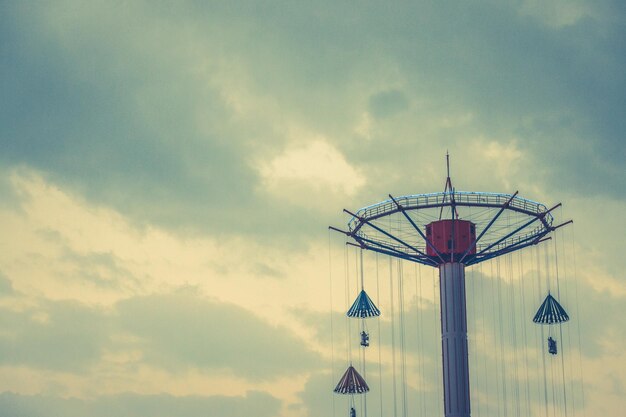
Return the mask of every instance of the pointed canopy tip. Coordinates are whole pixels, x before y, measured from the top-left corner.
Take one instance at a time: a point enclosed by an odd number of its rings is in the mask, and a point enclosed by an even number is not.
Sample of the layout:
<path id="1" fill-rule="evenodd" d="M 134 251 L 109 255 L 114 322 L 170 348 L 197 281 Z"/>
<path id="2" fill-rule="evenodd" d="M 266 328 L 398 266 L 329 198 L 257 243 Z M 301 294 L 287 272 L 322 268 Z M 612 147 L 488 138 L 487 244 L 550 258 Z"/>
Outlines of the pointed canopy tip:
<path id="1" fill-rule="evenodd" d="M 364 290 L 361 291 L 350 308 L 346 314 L 349 317 L 358 318 L 362 318 L 375 317 L 380 316 L 380 311 L 373 302 Z"/>
<path id="2" fill-rule="evenodd" d="M 351 364 L 341 378 L 334 390 L 335 393 L 342 394 L 358 394 L 368 392 L 369 388 L 363 377 L 362 377 Z"/>
<path id="3" fill-rule="evenodd" d="M 562 323 L 568 321 L 569 317 L 566 311 L 549 292 L 541 306 L 539 308 L 536 314 L 533 319 L 533 322 L 540 324 L 553 324 Z"/>

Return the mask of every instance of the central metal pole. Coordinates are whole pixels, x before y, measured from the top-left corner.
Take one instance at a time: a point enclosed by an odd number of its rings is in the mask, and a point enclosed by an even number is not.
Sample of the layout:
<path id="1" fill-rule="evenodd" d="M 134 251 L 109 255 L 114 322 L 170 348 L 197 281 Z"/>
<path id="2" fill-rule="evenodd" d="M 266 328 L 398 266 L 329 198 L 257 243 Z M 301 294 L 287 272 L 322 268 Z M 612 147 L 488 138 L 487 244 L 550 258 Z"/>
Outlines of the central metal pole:
<path id="1" fill-rule="evenodd" d="M 444 407 L 445 417 L 470 417 L 470 395 L 466 311 L 466 302 L 464 264 L 456 262 L 450 262 L 439 265 L 440 279 L 440 298 L 442 341 L 443 383 L 444 393 Z"/>

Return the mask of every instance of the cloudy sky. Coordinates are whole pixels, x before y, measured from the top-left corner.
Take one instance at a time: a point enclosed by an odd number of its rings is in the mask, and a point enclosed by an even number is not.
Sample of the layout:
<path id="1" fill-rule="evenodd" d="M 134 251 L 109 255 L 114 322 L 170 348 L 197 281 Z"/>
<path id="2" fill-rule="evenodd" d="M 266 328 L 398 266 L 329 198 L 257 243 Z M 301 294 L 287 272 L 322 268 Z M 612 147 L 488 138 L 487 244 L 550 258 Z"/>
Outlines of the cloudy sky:
<path id="1" fill-rule="evenodd" d="M 552 388 L 549 413 L 588 415 L 619 415 L 626 406 L 626 288 L 623 246 L 625 233 L 626 5 L 620 0 L 521 0 L 353 2 L 231 1 L 0 2 L 0 411 L 6 416 L 289 416 L 348 415 L 345 398 L 332 398 L 333 381 L 347 365 L 344 311 L 356 288 L 344 285 L 344 270 L 353 275 L 357 253 L 344 250 L 342 237 L 328 234 L 327 225 L 345 226 L 342 208 L 356 209 L 395 195 L 434 192 L 444 188 L 446 150 L 452 155 L 452 176 L 457 189 L 514 193 L 550 205 L 562 201 L 559 218 L 576 220 L 555 244 L 571 319 L 564 358 L 547 375 L 559 387 L 558 371 L 564 371 L 566 399 Z M 540 364 L 522 376 L 521 358 L 540 352 L 532 336 L 526 342 L 502 317 L 489 321 L 498 305 L 484 304 L 496 293 L 508 317 L 529 312 L 554 268 L 536 266 L 556 255 L 545 248 L 473 270 L 469 311 L 474 415 L 488 415 L 505 401 L 534 415 L 544 415 L 543 394 L 527 387 L 543 383 Z M 389 269 L 397 286 L 400 268 L 404 270 L 407 326 L 404 352 L 407 384 L 396 378 L 409 396 L 409 413 L 433 412 L 439 403 L 437 305 L 431 269 L 395 265 L 366 253 L 366 275 L 372 289 L 380 283 L 381 327 L 368 358 L 368 370 L 380 384 L 386 416 L 392 413 L 389 329 L 400 326 L 389 313 Z M 500 365 L 491 364 L 490 341 L 496 346 Z M 528 306 L 514 300 L 513 294 L 526 294 Z M 405 407 L 398 392 L 398 415 Z"/>

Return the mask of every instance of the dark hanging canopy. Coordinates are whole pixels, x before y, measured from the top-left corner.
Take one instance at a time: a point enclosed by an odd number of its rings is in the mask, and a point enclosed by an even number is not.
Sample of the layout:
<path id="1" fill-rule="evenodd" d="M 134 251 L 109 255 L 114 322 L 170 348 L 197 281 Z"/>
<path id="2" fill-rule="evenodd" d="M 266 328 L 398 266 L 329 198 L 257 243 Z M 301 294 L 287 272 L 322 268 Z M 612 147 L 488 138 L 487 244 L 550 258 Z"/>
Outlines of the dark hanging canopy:
<path id="1" fill-rule="evenodd" d="M 553 324 L 565 322 L 569 320 L 569 316 L 564 309 L 551 294 L 548 294 L 546 298 L 538 310 L 534 318 L 533 317 L 533 322 L 540 324 Z"/>
<path id="2" fill-rule="evenodd" d="M 380 311 L 369 297 L 363 289 L 359 294 L 351 307 L 346 314 L 349 317 L 358 317 L 362 318 L 371 317 L 375 317 L 380 315 Z"/>
<path id="3" fill-rule="evenodd" d="M 344 394 L 358 394 L 368 392 L 369 388 L 367 384 L 363 378 L 355 369 L 351 364 L 342 377 L 334 390 L 335 393 Z"/>

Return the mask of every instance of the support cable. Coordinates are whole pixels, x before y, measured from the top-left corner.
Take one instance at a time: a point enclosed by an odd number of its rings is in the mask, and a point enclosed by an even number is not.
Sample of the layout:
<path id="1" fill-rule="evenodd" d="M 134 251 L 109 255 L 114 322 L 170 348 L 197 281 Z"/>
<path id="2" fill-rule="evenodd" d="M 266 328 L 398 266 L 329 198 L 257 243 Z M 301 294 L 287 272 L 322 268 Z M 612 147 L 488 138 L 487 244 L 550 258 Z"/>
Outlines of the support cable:
<path id="1" fill-rule="evenodd" d="M 565 417 L 569 416 L 568 415 L 567 400 L 566 392 L 565 373 L 565 368 L 563 342 L 564 341 L 563 336 L 562 323 L 559 323 L 559 336 L 561 343 L 561 365 L 562 377 L 563 397 L 564 411 Z M 555 269 L 556 274 L 557 292 L 558 300 L 562 300 L 560 294 L 560 288 L 559 271 L 558 262 L 557 239 L 557 234 L 555 231 L 553 240 L 554 242 Z"/>
<path id="2" fill-rule="evenodd" d="M 364 291 L 364 272 L 363 253 L 363 249 L 360 249 L 360 275 L 361 291 Z M 361 367 L 362 365 L 363 378 L 366 379 L 366 361 L 365 356 L 366 350 L 364 346 L 360 349 L 361 353 Z M 367 417 L 367 392 L 363 394 L 361 402 L 364 417 Z M 361 332 L 367 332 L 367 328 L 365 318 L 361 318 Z"/>
<path id="3" fill-rule="evenodd" d="M 527 330 L 527 322 L 526 317 L 528 317 L 525 299 L 526 294 L 524 274 L 525 269 L 524 266 L 523 256 L 522 252 L 518 252 L 518 265 L 520 284 L 521 301 L 522 307 L 521 311 L 522 321 L 523 351 L 524 357 L 525 381 L 526 415 L 530 415 L 531 411 L 530 400 L 529 370 L 528 351 L 527 347 L 528 343 Z"/>
<path id="4" fill-rule="evenodd" d="M 555 384 L 554 367 L 553 360 L 550 360 L 549 364 L 550 368 L 551 384 L 552 406 L 553 410 L 553 416 L 557 416 L 556 412 L 557 400 L 556 395 Z M 547 279 L 549 287 L 549 293 L 550 291 L 551 282 L 550 271 L 550 262 L 548 248 L 546 245 L 543 249 L 544 253 L 545 265 L 548 276 Z M 549 327 L 549 337 L 552 337 L 552 324 Z"/>
<path id="5" fill-rule="evenodd" d="M 500 345 L 500 357 L 502 363 L 500 368 L 501 372 L 503 407 L 504 412 L 503 417 L 508 417 L 507 385 L 506 380 L 507 371 L 506 360 L 504 350 L 503 308 L 502 307 L 502 283 L 500 261 L 499 256 L 496 261 L 497 273 L 498 304 L 499 314 L 499 323 Z"/>
<path id="6" fill-rule="evenodd" d="M 393 282 L 393 273 L 392 260 L 393 259 L 389 258 L 389 272 L 390 294 L 390 305 L 391 325 L 392 359 L 393 397 L 393 413 L 394 417 L 397 417 L 397 397 L 396 374 L 396 360 L 395 355 L 396 351 L 395 344 L 395 315 L 394 311 Z"/>
<path id="7" fill-rule="evenodd" d="M 435 335 L 435 339 L 437 339 L 438 332 L 437 327 L 438 329 L 437 323 L 441 323 L 441 319 L 439 316 L 437 305 L 437 295 L 435 279 L 435 271 L 433 268 L 432 272 L 433 294 L 433 311 L 435 319 L 433 322 L 434 326 Z M 437 411 L 438 411 L 437 415 L 441 415 L 441 408 L 443 400 L 441 390 L 442 389 L 441 384 L 436 384 L 437 388 Z M 434 381 L 438 380 L 441 375 L 443 375 L 443 371 L 442 366 L 440 368 L 441 361 L 436 361 L 434 368 L 435 372 L 435 376 Z M 439 335 L 439 339 L 441 339 L 441 335 Z"/>
<path id="8" fill-rule="evenodd" d="M 481 286 L 480 297 L 481 297 L 480 301 L 482 317 L 481 318 L 482 341 L 483 345 L 482 347 L 483 353 L 483 368 L 484 370 L 483 375 L 485 390 L 485 398 L 489 399 L 490 397 L 489 383 L 491 379 L 486 376 L 488 375 L 487 368 L 487 357 L 486 350 L 487 352 L 486 334 L 487 330 L 485 324 L 485 302 L 484 298 L 485 284 L 485 276 L 483 272 L 483 263 L 478 264 L 479 269 L 479 273 L 482 281 Z M 489 408 L 487 406 L 487 410 L 486 414 L 490 414 L 488 413 Z"/>
<path id="9" fill-rule="evenodd" d="M 496 347 L 496 340 L 498 339 L 497 324 L 498 317 L 496 313 L 496 303 L 492 302 L 493 331 L 493 335 L 494 341 L 493 347 L 496 351 L 495 354 L 496 358 L 495 363 L 496 386 L 497 402 L 497 415 L 501 415 L 500 408 L 501 403 L 500 398 L 500 365 L 501 357 L 499 357 L 499 353 Z M 491 288 L 491 299 L 494 300 L 496 299 L 496 294 L 494 281 L 495 281 L 494 267 L 494 263 L 490 261 L 491 276 L 490 274 Z"/>
<path id="10" fill-rule="evenodd" d="M 572 241 L 573 263 L 574 271 L 575 293 L 575 298 L 576 314 L 578 318 L 576 321 L 577 323 L 578 345 L 579 361 L 581 384 L 580 382 L 581 389 L 581 397 L 582 403 L 583 417 L 586 417 L 585 397 L 584 384 L 584 375 L 582 357 L 581 324 L 580 326 L 581 318 L 579 307 L 579 288 L 577 268 L 577 261 L 574 230 L 572 230 Z"/>
<path id="11" fill-rule="evenodd" d="M 547 379 L 545 357 L 545 343 L 544 326 L 540 326 L 541 332 L 541 337 L 540 344 L 542 348 L 542 353 L 541 357 L 542 361 L 543 377 L 544 397 L 545 417 L 548 417 L 548 400 Z M 537 246 L 535 249 L 536 254 L 535 258 L 537 269 L 537 289 L 538 294 L 542 294 L 541 285 L 542 277 L 540 264 L 541 264 L 539 253 L 539 249 Z"/>
<path id="12" fill-rule="evenodd" d="M 401 350 L 401 365 L 400 372 L 401 370 L 402 393 L 402 413 L 403 417 L 407 417 L 408 410 L 407 407 L 407 389 L 406 366 L 405 328 L 404 315 L 404 285 L 403 266 L 402 262 L 399 258 L 397 261 L 398 275 L 398 289 L 399 311 L 400 346 Z"/>
<path id="13" fill-rule="evenodd" d="M 568 273 L 568 260 L 565 242 L 565 230 L 560 241 L 564 261 L 563 262 L 563 274 L 567 279 L 565 282 L 565 299 L 570 301 L 568 288 L 569 288 L 568 282 L 571 282 Z M 574 354 L 568 354 L 569 364 L 570 395 L 571 403 L 571 408 L 573 416 L 576 417 L 575 396 L 575 388 L 573 374 L 573 360 Z M 567 332 L 568 352 L 571 352 L 572 344 L 571 338 L 572 332 L 571 330 Z M 561 209 L 561 218 L 563 218 L 563 209 Z M 577 321 L 580 319 L 578 316 Z"/>
<path id="14" fill-rule="evenodd" d="M 378 360 L 379 382 L 379 391 L 380 413 L 380 417 L 384 416 L 383 415 L 383 406 L 382 383 L 382 371 L 381 348 L 381 335 L 380 314 L 377 318 L 378 342 Z M 376 292 L 377 302 L 380 306 L 380 296 L 379 273 L 379 258 L 376 252 Z"/>
<path id="15" fill-rule="evenodd" d="M 328 261 L 329 281 L 330 303 L 330 321 L 331 355 L 331 385 L 336 382 L 334 368 L 335 363 L 334 350 L 335 350 L 334 343 L 334 336 L 333 313 L 333 297 L 332 268 L 331 243 L 331 234 L 329 228 L 328 233 Z M 336 411 L 335 396 L 331 392 L 332 404 L 332 413 L 333 417 L 337 416 L 336 415 Z"/>
<path id="16" fill-rule="evenodd" d="M 350 304 L 349 296 L 350 292 L 349 279 L 349 255 L 348 248 L 346 245 L 345 250 L 344 268 L 345 272 L 345 301 L 346 309 L 350 308 Z M 345 320 L 346 332 L 346 358 L 349 364 L 352 364 L 351 355 L 351 326 L 350 321 L 346 316 Z"/>

